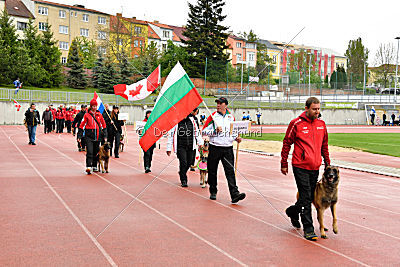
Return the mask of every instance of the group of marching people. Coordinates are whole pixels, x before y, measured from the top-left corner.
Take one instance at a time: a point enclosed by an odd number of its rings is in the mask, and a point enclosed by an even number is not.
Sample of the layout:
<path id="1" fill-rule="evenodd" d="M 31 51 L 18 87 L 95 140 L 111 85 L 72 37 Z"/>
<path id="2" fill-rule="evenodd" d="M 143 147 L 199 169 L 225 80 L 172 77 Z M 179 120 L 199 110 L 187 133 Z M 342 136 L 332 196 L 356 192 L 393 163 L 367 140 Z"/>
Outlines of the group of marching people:
<path id="1" fill-rule="evenodd" d="M 72 133 L 72 128 L 73 122 L 76 115 L 79 111 L 73 106 L 67 107 L 61 104 L 56 110 L 51 103 L 42 114 L 42 120 L 44 124 L 44 133 L 47 134 L 53 132 L 59 133 L 63 133 L 65 127 L 67 129 L 67 133 Z"/>

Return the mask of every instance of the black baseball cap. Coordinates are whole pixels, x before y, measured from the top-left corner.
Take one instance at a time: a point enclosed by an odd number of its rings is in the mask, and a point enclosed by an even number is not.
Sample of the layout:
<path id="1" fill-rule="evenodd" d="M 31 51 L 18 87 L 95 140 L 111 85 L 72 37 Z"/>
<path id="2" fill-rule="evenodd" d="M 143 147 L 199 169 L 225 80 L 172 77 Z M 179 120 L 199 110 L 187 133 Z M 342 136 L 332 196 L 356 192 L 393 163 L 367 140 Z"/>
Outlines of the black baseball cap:
<path id="1" fill-rule="evenodd" d="M 226 103 L 224 104 L 228 105 L 228 101 L 225 97 L 221 97 L 215 100 L 216 103 Z"/>
<path id="2" fill-rule="evenodd" d="M 81 110 L 82 108 L 86 108 L 88 106 L 84 104 L 82 104 L 81 106 Z"/>

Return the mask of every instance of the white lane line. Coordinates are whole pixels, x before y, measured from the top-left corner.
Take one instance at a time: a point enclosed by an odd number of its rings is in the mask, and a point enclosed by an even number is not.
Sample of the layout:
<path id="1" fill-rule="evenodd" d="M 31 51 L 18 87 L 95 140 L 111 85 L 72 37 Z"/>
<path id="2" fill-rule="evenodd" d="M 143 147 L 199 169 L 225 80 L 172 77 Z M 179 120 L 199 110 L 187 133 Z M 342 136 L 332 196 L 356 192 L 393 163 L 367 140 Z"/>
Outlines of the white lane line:
<path id="1" fill-rule="evenodd" d="M 242 266 L 248 266 L 227 252 L 217 246 L 189 229 L 163 213 L 159 211 L 145 202 L 137 198 L 133 195 L 126 191 L 120 187 L 104 178 L 98 174 L 96 173 L 92 173 L 107 183 L 111 185 L 127 195 L 131 197 L 136 199 L 136 201 L 142 204 L 162 217 L 167 220 L 174 224 L 180 228 L 208 245 L 221 253 L 235 262 Z M 61 155 L 78 165 L 83 167 L 82 163 L 80 163 L 76 161 L 67 155 L 55 148 L 45 142 L 42 141 L 40 142 L 44 144 Z M 159 177 L 156 179 L 160 179 Z"/>
<path id="2" fill-rule="evenodd" d="M 75 220 L 82 229 L 87 235 L 90 239 L 100 251 L 107 260 L 111 266 L 117 266 L 117 265 L 111 257 L 101 245 L 90 232 L 75 214 L 67 204 L 62 198 L 56 191 L 53 187 L 47 180 L 39 171 L 10 137 L 9 138 L 3 129 L 1 129 L 3 133 L 10 141 L 25 159 L 28 163 L 35 171 L 38 175 L 57 198 L 62 204 L 64 207 L 70 214 Z"/>
<path id="3" fill-rule="evenodd" d="M 305 240 L 300 236 L 299 235 L 289 231 L 285 229 L 270 223 L 246 213 L 239 210 L 233 208 L 227 205 L 217 201 L 213 201 L 215 203 L 229 209 L 239 213 L 250 218 L 279 230 L 287 233 L 301 239 L 301 240 Z M 322 245 L 315 242 L 309 242 L 312 244 L 318 246 L 331 252 L 335 254 L 343 257 L 351 261 L 361 265 L 364 266 L 370 266 L 366 264 L 342 253 L 338 251 L 334 250 Z M 182 189 L 184 190 L 205 199 L 209 199 L 208 198 L 198 193 L 192 191 L 188 189 Z M 159 177 L 158 180 L 159 180 L 171 185 L 171 186 L 178 187 L 176 184 L 170 182 Z M 119 161 L 114 161 L 133 169 L 138 170 L 137 168 L 132 167 L 129 165 Z M 153 176 L 155 175 L 149 174 Z"/>
<path id="4" fill-rule="evenodd" d="M 366 207 L 372 208 L 386 212 L 398 215 L 400 215 L 400 213 L 386 209 L 370 205 L 361 203 L 360 202 L 352 201 L 347 199 L 341 198 L 340 201 L 345 201 L 363 206 L 368 206 Z M 242 173 L 248 175 L 263 179 L 271 181 L 271 182 L 276 183 L 276 181 L 265 177 L 256 176 L 242 171 Z M 132 155 L 137 156 L 136 154 L 132 152 L 124 151 L 124 153 L 127 153 Z M 281 187 L 283 185 L 279 184 L 272 184 L 269 186 L 277 186 Z M 161 162 L 159 162 L 157 163 L 166 165 L 165 164 Z M 257 192 L 253 191 L 250 189 L 253 193 L 257 193 L 258 194 Z M 172 165 L 171 163 L 171 166 L 175 166 L 176 167 L 178 165 Z M 154 156 L 158 156 L 157 154 Z M 360 227 L 364 227 L 362 226 L 360 225 Z M 382 186 L 384 186 L 383 184 Z"/>

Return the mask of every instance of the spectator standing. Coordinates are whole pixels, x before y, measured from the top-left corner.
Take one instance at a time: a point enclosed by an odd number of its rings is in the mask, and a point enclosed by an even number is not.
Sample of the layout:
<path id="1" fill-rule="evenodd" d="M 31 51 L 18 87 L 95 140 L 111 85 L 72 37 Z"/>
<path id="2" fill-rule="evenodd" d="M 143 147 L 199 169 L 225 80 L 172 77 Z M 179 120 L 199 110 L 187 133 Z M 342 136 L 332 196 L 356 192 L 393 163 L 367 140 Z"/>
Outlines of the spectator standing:
<path id="1" fill-rule="evenodd" d="M 111 113 L 111 129 L 108 129 L 108 133 L 110 133 L 108 140 L 111 146 L 110 152 L 110 156 L 112 156 L 112 151 L 114 146 L 114 154 L 115 158 L 119 158 L 119 152 L 120 140 L 122 133 L 122 126 L 124 125 L 124 121 L 118 119 L 119 110 L 119 106 L 113 106 L 113 109 Z"/>
<path id="2" fill-rule="evenodd" d="M 147 173 L 151 172 L 152 157 L 153 155 L 154 150 L 156 147 L 156 143 L 154 143 L 144 154 L 143 161 L 144 159 L 144 165 L 145 173 Z M 150 116 L 151 112 L 149 109 L 148 111 L 146 111 L 144 120 L 142 121 L 146 122 Z M 142 134 L 142 133 L 143 132 L 139 133 Z"/>
<path id="3" fill-rule="evenodd" d="M 256 114 L 258 125 L 262 124 L 260 123 L 260 119 L 262 115 L 262 114 L 259 110 Z"/>
<path id="4" fill-rule="evenodd" d="M 45 134 L 50 133 L 52 128 L 51 125 L 53 118 L 52 111 L 51 113 L 50 107 L 47 107 L 45 111 L 44 111 L 42 115 L 42 119 L 44 124 L 44 132 Z"/>
<path id="5" fill-rule="evenodd" d="M 37 124 L 38 126 L 40 123 L 40 115 L 38 111 L 36 110 L 36 106 L 33 102 L 30 107 L 25 113 L 25 121 L 27 125 L 28 131 L 29 143 L 27 144 L 32 145 L 36 145 L 35 141 L 36 133 Z"/>

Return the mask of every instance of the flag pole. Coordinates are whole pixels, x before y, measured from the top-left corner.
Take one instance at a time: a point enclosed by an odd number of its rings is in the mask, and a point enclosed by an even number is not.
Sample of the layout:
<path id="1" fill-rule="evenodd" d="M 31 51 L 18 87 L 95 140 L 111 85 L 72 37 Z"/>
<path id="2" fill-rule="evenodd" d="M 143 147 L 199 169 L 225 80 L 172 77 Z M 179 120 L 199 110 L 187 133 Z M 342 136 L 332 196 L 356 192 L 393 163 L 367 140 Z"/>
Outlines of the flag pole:
<path id="1" fill-rule="evenodd" d="M 216 122 L 212 113 L 209 109 L 207 105 L 204 100 L 203 98 L 203 102 L 202 102 L 209 113 L 217 127 L 218 127 Z"/>
<path id="2" fill-rule="evenodd" d="M 236 156 L 235 165 L 235 176 L 236 178 L 237 170 L 238 159 L 239 151 L 239 142 L 237 142 Z M 240 134 L 237 136 L 240 137 Z"/>

